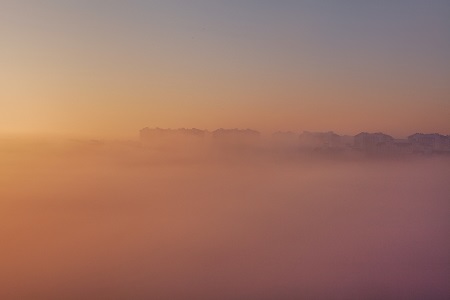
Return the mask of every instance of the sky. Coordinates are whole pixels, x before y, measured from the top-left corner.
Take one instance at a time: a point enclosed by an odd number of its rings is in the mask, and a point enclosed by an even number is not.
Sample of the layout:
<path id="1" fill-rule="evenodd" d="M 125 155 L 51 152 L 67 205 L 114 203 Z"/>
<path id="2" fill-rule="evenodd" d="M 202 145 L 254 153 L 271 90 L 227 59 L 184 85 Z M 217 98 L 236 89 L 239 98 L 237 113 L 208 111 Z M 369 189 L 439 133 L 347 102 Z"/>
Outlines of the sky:
<path id="1" fill-rule="evenodd" d="M 445 0 L 362 1 L 348 0 L 210 1 L 193 0 L 67 1 L 0 0 L 0 134 L 12 135 L 21 134 L 108 137 L 134 137 L 141 127 L 193 127 L 211 130 L 218 128 L 252 128 L 266 132 L 281 130 L 334 131 L 343 134 L 356 134 L 362 131 L 383 131 L 396 136 L 404 136 L 417 132 L 438 132 L 450 135 L 450 2 Z"/>

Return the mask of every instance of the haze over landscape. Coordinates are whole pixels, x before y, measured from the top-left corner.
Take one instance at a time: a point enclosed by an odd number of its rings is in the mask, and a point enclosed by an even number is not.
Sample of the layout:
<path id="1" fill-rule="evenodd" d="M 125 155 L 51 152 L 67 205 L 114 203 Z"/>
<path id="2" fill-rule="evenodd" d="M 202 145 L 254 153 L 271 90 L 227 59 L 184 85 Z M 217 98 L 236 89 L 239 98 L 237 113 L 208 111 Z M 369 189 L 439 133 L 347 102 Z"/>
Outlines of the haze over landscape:
<path id="1" fill-rule="evenodd" d="M 0 300 L 75 299 L 224 299 L 325 299 L 450 299 L 450 2 L 444 0 L 360 1 L 303 0 L 255 1 L 152 0 L 108 1 L 0 0 L 0 83 Z"/>
<path id="2" fill-rule="evenodd" d="M 446 156 L 416 156 L 395 158 L 330 156 L 291 152 L 254 152 L 245 148 L 225 148 L 221 145 L 207 149 L 142 146 L 138 144 L 71 141 L 57 143 L 41 141 L 1 146 L 0 233 L 3 242 L 0 251 L 0 298 L 5 299 L 341 299 L 446 299 L 450 292 L 448 283 L 450 243 L 448 239 L 450 180 L 450 158 Z"/>

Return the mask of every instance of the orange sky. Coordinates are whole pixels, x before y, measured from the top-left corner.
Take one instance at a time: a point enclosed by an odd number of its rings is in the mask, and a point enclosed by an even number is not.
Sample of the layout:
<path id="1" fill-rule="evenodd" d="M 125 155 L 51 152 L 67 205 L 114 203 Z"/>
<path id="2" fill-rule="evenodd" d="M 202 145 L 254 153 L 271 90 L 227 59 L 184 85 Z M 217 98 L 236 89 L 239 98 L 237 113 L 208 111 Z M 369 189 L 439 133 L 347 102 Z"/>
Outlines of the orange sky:
<path id="1" fill-rule="evenodd" d="M 319 5 L 311 3 L 297 4 L 288 1 L 272 4 L 250 1 L 246 4 L 209 4 L 204 1 L 192 1 L 189 5 L 180 1 L 155 1 L 149 4 L 132 1 L 125 3 L 105 2 L 105 6 L 90 5 L 86 2 L 50 1 L 39 6 L 35 3 L 6 1 L 0 14 L 2 35 L 6 41 L 0 53 L 1 105 L 0 134 L 36 134 L 77 135 L 97 137 L 133 137 L 141 127 L 196 127 L 210 130 L 221 127 L 253 128 L 269 132 L 277 130 L 312 131 L 333 130 L 339 133 L 354 134 L 363 131 L 384 131 L 401 137 L 417 131 L 450 134 L 450 40 L 447 33 L 450 23 L 446 18 L 450 4 L 437 1 L 426 6 L 418 1 L 401 1 L 396 4 L 359 4 L 352 8 L 326 1 Z"/>

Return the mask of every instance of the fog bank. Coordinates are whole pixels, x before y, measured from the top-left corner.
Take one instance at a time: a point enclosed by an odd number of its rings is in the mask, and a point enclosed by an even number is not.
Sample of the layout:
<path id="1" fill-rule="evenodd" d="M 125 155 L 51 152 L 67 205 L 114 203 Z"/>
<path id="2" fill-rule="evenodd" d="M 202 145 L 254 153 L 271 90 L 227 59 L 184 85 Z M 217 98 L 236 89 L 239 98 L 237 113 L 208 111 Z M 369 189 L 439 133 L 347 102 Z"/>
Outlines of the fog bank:
<path id="1" fill-rule="evenodd" d="M 446 157 L 394 160 L 303 158 L 291 156 L 240 154 L 219 151 L 189 152 L 148 149 L 134 143 L 68 142 L 3 142 L 0 147 L 0 235 L 3 241 L 0 250 L 0 298 L 5 299 L 447 299 L 450 295 L 450 242 L 448 238 L 450 226 L 450 159 Z"/>

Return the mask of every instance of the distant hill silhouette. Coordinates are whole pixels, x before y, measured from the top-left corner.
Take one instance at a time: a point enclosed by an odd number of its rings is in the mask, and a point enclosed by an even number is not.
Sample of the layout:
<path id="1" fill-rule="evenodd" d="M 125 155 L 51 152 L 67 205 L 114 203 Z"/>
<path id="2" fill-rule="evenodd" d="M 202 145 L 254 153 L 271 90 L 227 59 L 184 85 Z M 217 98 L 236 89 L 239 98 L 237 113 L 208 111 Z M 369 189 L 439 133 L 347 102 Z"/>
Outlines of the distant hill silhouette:
<path id="1" fill-rule="evenodd" d="M 314 132 L 304 131 L 299 134 L 289 131 L 279 131 L 272 134 L 270 143 L 272 146 L 305 149 L 311 151 L 331 151 L 341 150 L 355 151 L 386 155 L 391 154 L 403 154 L 422 153 L 426 154 L 437 153 L 450 153 L 450 136 L 436 133 L 416 133 L 411 135 L 406 139 L 397 139 L 387 134 L 380 132 L 370 133 L 366 132 L 362 132 L 354 136 L 340 135 L 332 131 L 324 132 Z M 194 141 L 204 140 L 208 140 L 215 144 L 233 146 L 256 145 L 256 142 L 261 140 L 261 132 L 251 129 L 240 129 L 236 128 L 230 129 L 219 128 L 211 132 L 195 128 L 187 129 L 188 128 L 170 129 L 154 128 L 144 127 L 139 133 L 141 143 L 152 145 L 157 145 L 167 141 L 178 142 L 185 146 L 197 143 Z"/>

